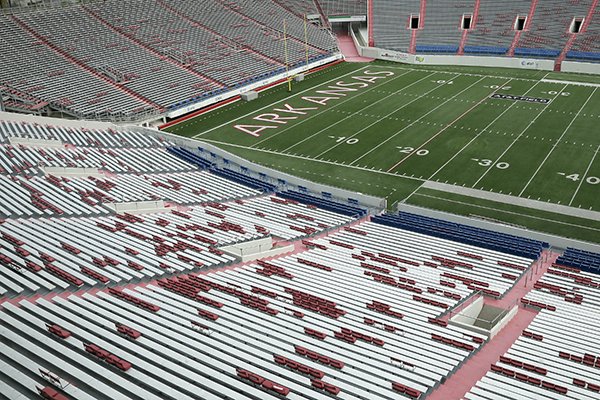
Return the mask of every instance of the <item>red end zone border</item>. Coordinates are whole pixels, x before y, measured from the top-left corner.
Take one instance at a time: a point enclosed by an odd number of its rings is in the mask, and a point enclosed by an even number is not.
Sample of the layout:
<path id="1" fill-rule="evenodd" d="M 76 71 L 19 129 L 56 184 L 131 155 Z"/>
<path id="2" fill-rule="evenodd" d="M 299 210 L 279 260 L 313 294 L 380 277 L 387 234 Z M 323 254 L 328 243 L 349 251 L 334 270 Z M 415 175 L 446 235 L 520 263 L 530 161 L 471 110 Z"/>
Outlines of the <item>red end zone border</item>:
<path id="1" fill-rule="evenodd" d="M 177 118 L 157 127 L 161 130 L 201 115 L 214 109 L 219 108 L 235 101 L 238 101 L 241 97 L 239 94 L 230 98 L 205 107 L 183 116 Z M 307 71 L 306 74 L 311 74 L 338 64 L 345 61 L 340 59 L 327 64 L 325 64 Z M 256 89 L 257 93 L 263 91 L 277 85 L 287 82 L 287 78 L 283 78 L 281 79 Z"/>

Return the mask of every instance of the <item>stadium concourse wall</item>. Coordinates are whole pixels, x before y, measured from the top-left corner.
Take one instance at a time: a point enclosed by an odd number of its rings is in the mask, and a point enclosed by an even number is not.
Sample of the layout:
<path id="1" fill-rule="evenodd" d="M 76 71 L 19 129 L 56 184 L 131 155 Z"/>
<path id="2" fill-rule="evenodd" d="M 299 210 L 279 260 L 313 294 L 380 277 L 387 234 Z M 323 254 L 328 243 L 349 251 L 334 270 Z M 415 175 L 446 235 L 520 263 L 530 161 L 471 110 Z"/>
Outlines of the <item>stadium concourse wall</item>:
<path id="1" fill-rule="evenodd" d="M 150 129 L 143 130 L 157 136 L 162 136 L 179 146 L 183 147 L 206 159 L 219 165 L 234 169 L 244 170 L 246 169 L 259 177 L 263 175 L 273 180 L 272 184 L 287 186 L 287 189 L 295 189 L 288 186 L 303 187 L 317 195 L 324 193 L 328 193 L 335 199 L 343 201 L 353 200 L 364 206 L 377 210 L 383 210 L 387 208 L 387 201 L 386 199 L 347 190 L 314 182 L 285 173 L 279 171 L 268 167 L 253 163 L 232 153 L 226 151 L 212 144 L 193 139 L 172 134 L 167 132 Z M 133 129 L 144 129 L 136 127 Z M 208 154 L 211 158 L 206 158 Z"/>
<path id="2" fill-rule="evenodd" d="M 502 233 L 524 237 L 549 243 L 554 249 L 563 250 L 568 247 L 575 248 L 596 253 L 600 253 L 600 245 L 588 242 L 558 236 L 500 223 L 464 216 L 412 205 L 400 202 L 397 206 L 397 211 L 402 211 L 466 225 Z"/>
<path id="3" fill-rule="evenodd" d="M 374 47 L 368 47 L 363 45 L 364 41 L 364 34 L 359 29 L 358 33 L 355 29 L 349 29 L 350 34 L 360 55 L 364 57 L 417 65 L 448 65 L 469 66 L 492 67 L 531 69 L 553 71 L 555 64 L 554 59 L 539 59 L 508 57 L 482 56 L 448 55 L 412 54 L 391 50 Z M 599 67 L 597 73 L 600 73 Z"/>
<path id="4" fill-rule="evenodd" d="M 561 66 L 561 71 L 564 72 L 578 73 L 591 74 L 600 74 L 600 64 L 596 63 L 583 62 L 567 61 L 562 61 Z"/>

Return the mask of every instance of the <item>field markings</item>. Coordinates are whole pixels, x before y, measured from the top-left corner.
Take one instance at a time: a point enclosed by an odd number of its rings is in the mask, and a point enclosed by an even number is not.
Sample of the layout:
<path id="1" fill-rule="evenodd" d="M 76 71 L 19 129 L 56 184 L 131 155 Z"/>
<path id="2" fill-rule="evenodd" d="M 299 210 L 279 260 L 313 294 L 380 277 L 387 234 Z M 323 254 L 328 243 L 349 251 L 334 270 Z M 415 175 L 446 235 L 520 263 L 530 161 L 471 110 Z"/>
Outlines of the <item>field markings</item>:
<path id="1" fill-rule="evenodd" d="M 505 76 L 487 75 L 483 74 L 471 73 L 464 73 L 463 71 L 462 75 L 468 76 L 485 77 L 501 79 L 509 79 L 536 82 L 540 79 L 530 78 L 525 78 Z M 448 74 L 454 74 L 458 72 L 454 71 L 438 70 L 433 69 L 421 68 L 409 68 L 389 66 L 385 66 L 385 68 L 390 68 L 395 69 L 415 71 L 419 71 L 436 72 Z M 544 77 L 548 75 L 547 73 Z"/>
<path id="2" fill-rule="evenodd" d="M 392 115 L 413 103 L 419 100 L 427 95 L 432 92 L 440 88 L 446 86 L 443 84 L 438 84 L 438 85 L 405 104 L 394 110 L 382 117 L 380 117 L 375 121 L 364 128 L 361 129 L 347 138 L 351 139 L 373 126 L 383 121 Z M 328 149 L 320 153 L 315 157 L 319 157 L 333 149 L 343 144 L 343 142 L 335 144 Z M 414 84 L 418 83 L 422 80 L 435 75 L 432 73 L 424 78 L 409 85 L 405 87 L 406 89 Z M 460 74 L 459 74 L 452 78 L 453 79 L 459 78 Z M 354 113 L 345 118 L 346 119 L 354 116 Z M 378 102 L 372 103 L 374 104 Z M 336 124 L 330 125 L 332 126 Z"/>
<path id="3" fill-rule="evenodd" d="M 529 123 L 522 131 L 513 141 L 502 153 L 484 172 L 476 182 L 471 186 L 474 188 L 500 160 L 512 147 L 524 134 L 537 120 L 544 112 L 552 102 L 548 102 L 540 111 Z M 554 99 L 558 98 L 561 94 L 567 87 L 569 85 L 565 85 L 560 91 L 557 95 L 555 95 Z"/>
<path id="4" fill-rule="evenodd" d="M 253 144 L 251 147 L 255 147 L 262 143 L 274 138 L 285 132 L 298 126 L 326 112 L 333 110 L 351 100 L 357 99 L 359 97 L 381 86 L 376 84 L 366 90 L 362 91 L 356 95 L 345 99 L 342 101 L 333 105 L 332 107 L 326 108 L 316 113 L 311 115 L 307 118 L 301 120 L 294 124 L 290 125 L 279 131 Z M 399 78 L 408 74 L 413 71 L 408 71 L 400 75 L 397 75 L 385 83 L 390 83 Z M 391 96 L 396 93 L 392 93 L 384 98 L 377 101 L 371 104 L 365 108 L 363 110 L 368 108 L 377 103 Z M 324 129 L 331 127 L 344 120 L 340 120 L 335 123 Z M 434 74 L 430 74 L 430 76 Z M 295 145 L 299 143 L 295 143 Z M 286 151 L 287 149 L 283 150 Z"/>
<path id="5" fill-rule="evenodd" d="M 583 183 L 587 177 L 587 176 L 596 157 L 600 149 L 600 145 L 599 145 L 594 153 L 594 154 L 584 174 L 580 180 L 580 181 L 575 192 L 572 197 L 569 203 L 569 206 L 571 206 Z"/>
<path id="6" fill-rule="evenodd" d="M 494 124 L 507 112 L 514 106 L 519 102 L 514 101 L 508 107 L 482 130 L 466 144 L 445 163 L 436 171 L 429 177 L 429 180 L 432 180 L 434 176 L 438 174 L 442 170 L 459 155 Z M 526 95 L 538 85 L 541 81 L 538 80 L 535 84 L 528 89 L 523 95 Z"/>
<path id="7" fill-rule="evenodd" d="M 554 151 L 558 146 L 563 138 L 566 134 L 582 111 L 588 103 L 597 90 L 596 86 L 587 99 L 570 122 L 561 135 L 556 141 L 546 156 L 540 164 L 532 176 L 526 184 L 518 195 L 520 197 L 531 183 L 545 164 L 548 159 Z"/>
<path id="8" fill-rule="evenodd" d="M 447 100 L 439 104 L 435 107 L 411 123 L 395 133 L 356 159 L 352 161 L 349 165 L 352 165 L 369 154 L 377 149 L 389 141 L 393 139 L 398 135 L 418 122 L 427 116 L 455 98 L 475 85 L 485 79 L 485 77 L 483 77 L 478 80 L 465 88 L 451 97 Z M 387 171 L 389 174 L 390 170 Z"/>
<path id="9" fill-rule="evenodd" d="M 403 90 L 412 86 L 434 75 L 436 75 L 433 73 L 413 82 L 382 98 L 370 104 L 366 107 L 360 110 L 361 111 L 354 112 L 343 118 L 333 123 L 311 135 L 295 143 L 281 151 L 286 152 L 300 144 L 312 138 L 346 120 L 350 118 L 354 117 L 359 113 L 377 104 L 386 99 L 399 93 Z M 373 124 L 381 122 L 381 119 L 377 119 Z M 392 114 L 398 110 L 396 110 L 384 117 L 385 118 Z M 294 127 L 299 124 L 295 124 Z M 404 76 L 404 74 L 399 76 Z M 315 114 L 315 116 L 319 114 Z"/>
<path id="10" fill-rule="evenodd" d="M 408 154 L 387 170 L 389 172 L 396 168 L 413 155 L 415 154 L 430 142 L 444 132 L 451 126 L 468 114 L 484 102 L 488 100 L 492 95 L 496 93 L 500 90 L 506 85 L 512 81 L 512 79 L 509 79 L 492 92 L 484 97 L 478 102 L 459 116 L 456 119 L 449 123 L 434 135 L 432 136 L 418 147 Z"/>
<path id="11" fill-rule="evenodd" d="M 312 161 L 332 165 L 366 171 L 373 173 L 391 176 L 398 178 L 402 178 L 424 182 L 424 179 L 414 177 L 410 176 L 400 175 L 366 167 L 355 166 L 343 163 L 327 160 L 313 158 L 301 155 L 287 153 L 283 153 L 271 150 L 260 148 L 253 148 L 246 146 L 240 145 L 209 139 L 203 139 L 204 141 L 243 149 L 288 157 L 299 159 L 307 161 Z"/>
<path id="12" fill-rule="evenodd" d="M 598 231 L 600 232 L 600 229 L 589 226 L 580 225 L 571 223 L 537 216 L 529 214 L 525 214 L 507 210 L 499 209 L 492 207 L 484 206 L 476 204 L 464 202 L 462 201 L 449 199 L 431 195 L 419 193 L 418 192 L 413 195 L 418 196 L 425 197 L 457 204 L 466 205 L 470 207 L 479 208 L 494 211 L 496 212 L 510 214 L 520 216 L 522 217 L 535 219 L 553 223 L 571 226 L 583 229 Z"/>
<path id="13" fill-rule="evenodd" d="M 363 70 L 369 67 L 368 65 L 351 71 L 343 75 L 337 76 L 327 81 L 311 87 L 297 93 L 295 93 L 283 99 L 276 101 L 256 110 L 254 110 L 246 114 L 217 126 L 205 131 L 195 135 L 191 138 L 197 138 L 217 129 L 221 128 L 234 122 L 247 117 L 258 112 L 266 109 L 271 108 L 276 104 L 279 104 L 301 94 L 309 91 L 314 89 L 319 86 L 324 85 L 341 78 Z"/>

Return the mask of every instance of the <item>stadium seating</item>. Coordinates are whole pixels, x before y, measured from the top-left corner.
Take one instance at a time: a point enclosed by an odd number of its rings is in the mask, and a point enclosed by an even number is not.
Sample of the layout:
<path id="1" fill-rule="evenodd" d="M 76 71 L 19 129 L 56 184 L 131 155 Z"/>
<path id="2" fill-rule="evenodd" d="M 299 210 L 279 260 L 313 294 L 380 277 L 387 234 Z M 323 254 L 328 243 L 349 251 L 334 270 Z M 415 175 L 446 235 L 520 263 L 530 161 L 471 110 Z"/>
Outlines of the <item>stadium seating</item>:
<path id="1" fill-rule="evenodd" d="M 188 149 L 176 146 L 158 135 L 150 135 L 142 129 L 125 129 L 54 126 L 23 122 L 0 121 L 0 239 L 1 244 L 0 296 L 62 290 L 82 286 L 101 286 L 112 283 L 134 282 L 152 277 L 231 263 L 235 258 L 221 252 L 215 247 L 273 235 L 285 240 L 308 236 L 351 221 L 347 216 L 271 196 L 260 195 L 275 191 L 275 186 L 245 173 L 219 167 Z M 140 216 L 114 213 L 117 206 L 124 204 L 156 204 L 162 212 Z"/>
<path id="2" fill-rule="evenodd" d="M 10 376 L 23 384 L 13 389 L 25 394 L 45 385 L 40 373 L 49 371 L 58 379 L 67 375 L 73 384 L 64 388 L 64 394 L 76 397 L 94 396 L 99 392 L 117 399 L 135 393 L 152 399 L 167 394 L 178 399 L 199 396 L 208 399 L 230 396 L 267 399 L 279 397 L 325 399 L 332 393 L 345 398 L 394 398 L 402 395 L 420 399 L 460 367 L 486 341 L 484 336 L 444 323 L 438 317 L 474 293 L 463 280 L 443 275 L 447 272 L 467 274 L 502 293 L 515 283 L 501 275 L 502 269 L 520 276 L 532 260 L 364 221 L 325 238 L 312 238 L 305 242 L 312 250 L 216 272 L 187 274 L 174 278 L 153 280 L 143 285 L 65 296 L 47 296 L 6 304 L 0 312 L 2 340 L 12 344 L 0 348 L 0 360 L 8 367 L 0 369 L 0 377 Z M 499 266 L 498 261 L 511 261 L 513 268 Z"/>
<path id="3" fill-rule="evenodd" d="M 462 45 L 464 54 L 491 55 L 502 55 L 539 58 L 558 58 L 563 52 L 567 59 L 575 60 L 597 61 L 600 50 L 597 11 L 592 0 L 567 2 L 558 0 L 541 2 L 529 0 L 513 0 L 500 2 L 489 0 L 463 2 L 459 3 L 447 0 L 409 1 L 400 3 L 385 0 L 373 3 L 373 38 L 377 47 L 407 52 L 412 51 L 419 53 L 459 53 Z M 574 16 L 588 20 L 582 25 L 583 31 L 574 37 L 568 32 Z M 462 15 L 473 15 L 472 27 L 464 36 L 461 27 Z M 416 16 L 422 13 L 419 30 L 412 32 L 409 28 L 409 19 L 411 15 Z M 515 30 L 517 16 L 525 18 L 524 30 L 520 31 Z M 411 49 L 411 44 L 417 45 Z"/>
<path id="4" fill-rule="evenodd" d="M 373 221 L 384 225 L 399 227 L 417 232 L 427 233 L 434 236 L 458 241 L 508 253 L 531 258 L 538 258 L 543 248 L 549 247 L 547 243 L 473 227 L 432 218 L 403 212 L 396 214 L 389 214 L 371 217 Z"/>
<path id="5" fill-rule="evenodd" d="M 317 0 L 326 16 L 357 16 L 366 15 L 367 9 L 367 0 Z"/>
<path id="6" fill-rule="evenodd" d="M 457 53 L 463 30 L 461 28 L 462 18 L 464 14 L 472 14 L 474 9 L 474 1 L 458 2 L 451 0 L 438 0 L 433 2 L 428 1 L 423 23 L 424 29 L 418 30 L 416 38 L 417 52 L 440 53 L 440 52 Z M 424 49 L 419 49 L 421 45 Z"/>
<path id="7" fill-rule="evenodd" d="M 532 2 L 531 0 L 512 0 L 500 2 L 483 0 L 485 1 L 480 1 L 479 14 L 473 28 L 468 35 L 465 47 L 465 53 L 467 53 L 467 49 L 473 47 L 478 50 L 482 50 L 489 47 L 497 49 L 504 49 L 503 53 L 490 53 L 483 51 L 478 54 L 495 54 L 502 55 L 507 53 L 512 43 L 515 36 L 514 28 L 517 16 L 525 17 L 529 13 Z"/>
<path id="8" fill-rule="evenodd" d="M 597 399 L 600 388 L 597 378 L 600 361 L 598 357 L 600 347 L 596 333 L 599 328 L 597 318 L 600 281 L 597 274 L 590 274 L 568 267 L 554 264 L 535 285 L 533 290 L 521 300 L 522 305 L 540 311 L 519 338 L 499 360 L 492 364 L 490 369 L 465 397 L 469 399 L 502 397 L 508 399 L 537 398 L 557 398 Z"/>
<path id="9" fill-rule="evenodd" d="M 567 248 L 567 250 L 557 259 L 556 263 L 561 265 L 573 267 L 586 272 L 600 274 L 600 254 L 571 248 Z"/>
<path id="10" fill-rule="evenodd" d="M 230 169 L 224 168 L 215 168 L 211 170 L 214 174 L 225 177 L 228 179 L 265 192 L 273 192 L 276 187 L 269 183 L 263 181 L 257 178 L 251 177 L 245 174 L 234 171 Z"/>
<path id="11" fill-rule="evenodd" d="M 27 122 L 0 121 L 0 324 L 0 367 L 0 389 L 14 398 L 77 398 L 220 399 L 224 397 L 263 399 L 327 399 L 333 396 L 352 399 L 424 398 L 447 380 L 487 343 L 487 336 L 448 323 L 449 314 L 475 297 L 502 299 L 530 270 L 544 243 L 404 213 L 363 218 L 369 211 L 355 200 L 340 203 L 327 192 L 319 194 L 248 172 L 202 148 L 177 145 L 156 131 L 64 122 L 66 126 Z M 292 252 L 243 264 L 220 247 L 268 237 L 294 246 Z M 116 213 L 114 206 L 154 201 L 163 205 L 156 211 L 139 213 Z M 533 293 L 529 305 L 536 307 L 551 304 Z M 577 374 L 589 389 L 595 386 L 589 374 Z M 581 272 L 583 279 L 574 278 L 591 287 L 596 281 Z M 570 293 L 563 299 L 576 305 L 582 298 Z M 555 393 L 565 382 L 548 378 Z M 574 274 L 572 267 L 555 267 L 560 273 Z M 530 359 L 526 367 L 550 368 Z M 580 356 L 573 347 L 562 346 L 561 351 Z M 570 251 L 577 261 L 589 255 Z"/>
<path id="12" fill-rule="evenodd" d="M 482 54 L 499 55 L 503 55 L 507 53 L 509 49 L 508 47 L 488 46 L 464 46 L 464 54 Z"/>
<path id="13" fill-rule="evenodd" d="M 408 52 L 411 40 L 411 30 L 408 29 L 410 23 L 409 19 L 411 14 L 418 15 L 420 8 L 420 1 L 416 0 L 411 0 L 402 2 L 388 1 L 377 1 L 373 2 L 373 34 L 376 47 Z"/>
<path id="14" fill-rule="evenodd" d="M 338 52 L 336 42 L 330 33 L 315 25 L 308 23 L 305 46 L 304 21 L 276 2 L 261 2 L 260 8 L 245 0 L 229 3 L 214 0 L 182 1 L 157 0 L 152 7 L 142 0 L 124 2 L 112 0 L 91 4 L 60 7 L 0 16 L 0 36 L 8 38 L 0 44 L 0 50 L 6 59 L 0 68 L 1 91 L 9 96 L 5 105 L 7 110 L 43 112 L 53 109 L 81 118 L 98 120 L 129 121 L 154 119 L 168 111 L 187 106 L 195 102 L 221 96 L 228 91 L 284 72 L 286 59 L 283 47 L 283 19 L 287 25 L 288 64 L 293 67 L 307 64 L 307 49 L 310 63 Z M 43 67 L 35 61 L 40 58 L 46 60 Z"/>
<path id="15" fill-rule="evenodd" d="M 292 200 L 318 207 L 327 210 L 340 213 L 345 215 L 358 216 L 366 216 L 367 210 L 361 207 L 341 203 L 322 198 L 321 198 L 297 191 L 287 190 L 288 191 L 279 192 L 277 195 L 283 198 Z"/>

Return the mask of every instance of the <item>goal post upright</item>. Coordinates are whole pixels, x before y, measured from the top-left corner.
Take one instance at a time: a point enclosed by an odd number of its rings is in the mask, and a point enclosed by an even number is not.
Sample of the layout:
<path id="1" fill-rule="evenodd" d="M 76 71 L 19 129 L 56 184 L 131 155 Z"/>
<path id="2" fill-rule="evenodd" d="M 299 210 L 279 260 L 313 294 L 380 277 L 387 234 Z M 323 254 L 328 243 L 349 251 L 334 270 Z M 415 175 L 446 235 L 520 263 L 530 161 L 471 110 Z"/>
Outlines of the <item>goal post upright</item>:
<path id="1" fill-rule="evenodd" d="M 309 60 L 309 52 L 308 43 L 307 24 L 307 17 L 305 13 L 304 15 L 304 33 L 305 47 L 305 51 L 306 65 L 308 68 Z"/>
<path id="2" fill-rule="evenodd" d="M 284 47 L 284 56 L 286 71 L 286 77 L 288 84 L 288 91 L 291 92 L 292 88 L 291 78 L 289 75 L 289 65 L 288 58 L 287 37 L 287 26 L 285 18 L 283 21 Z"/>

